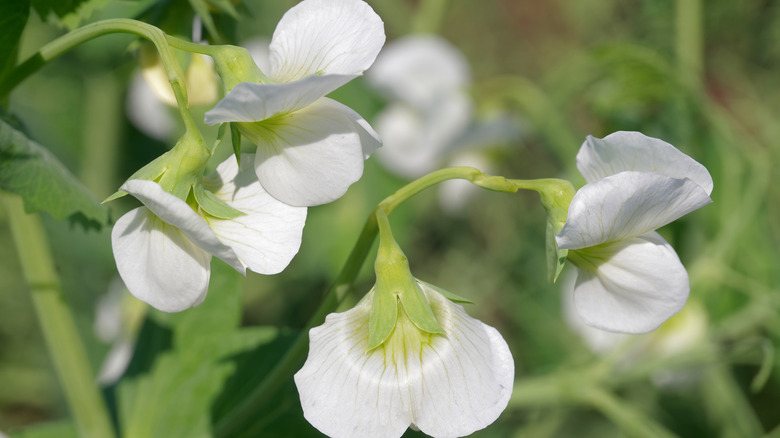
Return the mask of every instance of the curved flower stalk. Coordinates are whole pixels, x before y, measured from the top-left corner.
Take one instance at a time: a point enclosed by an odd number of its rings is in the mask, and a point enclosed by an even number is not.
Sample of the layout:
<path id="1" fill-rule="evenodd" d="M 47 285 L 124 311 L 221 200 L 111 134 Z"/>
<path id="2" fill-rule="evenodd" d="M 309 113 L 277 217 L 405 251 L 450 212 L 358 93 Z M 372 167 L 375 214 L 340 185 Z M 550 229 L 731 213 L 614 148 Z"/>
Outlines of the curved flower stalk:
<path id="1" fill-rule="evenodd" d="M 204 199 L 215 199 L 244 214 L 231 219 L 216 217 L 167 192 L 154 181 L 136 179 L 127 181 L 120 189 L 138 198 L 144 205 L 125 214 L 117 221 L 112 232 L 112 245 L 119 273 L 131 293 L 159 310 L 177 312 L 199 304 L 204 300 L 208 288 L 211 256 L 216 256 L 244 275 L 247 269 L 263 274 L 273 274 L 282 271 L 299 249 L 307 209 L 287 205 L 273 198 L 265 192 L 251 170 L 254 155 L 244 155 L 241 161 L 248 164 L 250 171 L 240 170 L 233 156 L 219 165 L 213 174 L 203 179 Z"/>
<path id="2" fill-rule="evenodd" d="M 683 307 L 689 295 L 689 282 L 687 273 L 673 248 L 655 230 L 711 202 L 712 179 L 705 167 L 667 143 L 636 132 L 616 132 L 602 139 L 588 137 L 577 156 L 577 165 L 587 184 L 577 191 L 568 209 L 567 221 L 556 237 L 558 248 L 568 250 L 568 258 L 577 268 L 577 278 L 574 289 L 574 305 L 586 324 L 609 331 L 629 333 L 645 333 L 653 330 Z"/>
<path id="3" fill-rule="evenodd" d="M 506 343 L 497 330 L 469 316 L 461 305 L 455 304 L 427 284 L 417 281 L 444 333 L 432 333 L 419 329 L 410 318 L 402 305 L 398 306 L 396 325 L 389 337 L 377 348 L 369 349 L 369 323 L 375 291 L 371 291 L 356 307 L 346 312 L 329 315 L 323 325 L 310 331 L 310 351 L 306 362 L 295 378 L 306 419 L 320 431 L 331 437 L 400 437 L 410 425 L 433 437 L 451 437 L 468 435 L 491 424 L 505 408 L 511 394 L 514 375 L 513 359 Z"/>
<path id="4" fill-rule="evenodd" d="M 364 160 L 381 144 L 378 136 L 366 121 L 353 110 L 324 96 L 357 77 L 373 63 L 385 40 L 382 21 L 363 0 L 305 0 L 288 11 L 282 18 L 274 32 L 270 46 L 270 71 L 263 73 L 253 63 L 237 73 L 230 69 L 235 58 L 215 58 L 221 75 L 230 89 L 225 98 L 206 114 L 206 124 L 235 122 L 240 132 L 257 146 L 255 169 L 259 181 L 271 196 L 291 205 L 310 206 L 331 202 L 344 194 L 349 186 L 362 176 Z"/>
<path id="5" fill-rule="evenodd" d="M 487 171 L 491 166 L 482 147 L 516 137 L 516 129 L 505 119 L 498 117 L 475 121 L 473 103 L 467 92 L 470 82 L 470 66 L 462 53 L 445 39 L 434 35 L 412 35 L 398 39 L 387 45 L 366 75 L 374 86 L 384 92 L 390 99 L 390 104 L 376 117 L 375 126 L 383 140 L 384 147 L 377 153 L 381 163 L 390 171 L 407 178 L 418 178 L 441 166 L 476 165 Z M 443 207 L 450 211 L 457 211 L 478 188 L 462 181 L 448 181 L 443 183 L 440 201 Z"/>

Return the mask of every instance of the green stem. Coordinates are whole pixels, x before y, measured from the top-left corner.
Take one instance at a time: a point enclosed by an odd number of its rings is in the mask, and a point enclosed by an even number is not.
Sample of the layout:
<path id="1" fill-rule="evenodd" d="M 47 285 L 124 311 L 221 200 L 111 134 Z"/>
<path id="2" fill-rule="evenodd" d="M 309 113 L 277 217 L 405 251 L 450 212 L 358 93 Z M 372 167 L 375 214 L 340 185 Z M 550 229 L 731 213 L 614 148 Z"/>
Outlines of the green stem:
<path id="1" fill-rule="evenodd" d="M 468 167 L 455 167 L 436 171 L 410 183 L 383 200 L 369 216 L 358 239 L 341 271 L 323 299 L 318 309 L 311 317 L 294 342 L 263 380 L 238 406 L 215 424 L 215 437 L 222 438 L 236 436 L 238 432 L 244 430 L 250 422 L 272 399 L 273 394 L 292 376 L 306 356 L 308 349 L 308 330 L 323 323 L 327 315 L 335 310 L 355 281 L 366 259 L 378 232 L 377 213 L 388 214 L 405 201 L 424 190 L 443 181 L 453 179 L 465 179 L 487 189 L 511 192 L 515 191 L 514 186 L 502 177 L 489 176 L 474 168 Z"/>
<path id="2" fill-rule="evenodd" d="M 97 386 L 83 345 L 79 337 L 75 323 L 65 300 L 51 255 L 42 222 L 38 215 L 29 215 L 24 212 L 22 200 L 18 196 L 6 193 L 0 193 L 0 197 L 5 205 L 9 215 L 12 234 L 26 280 L 31 292 L 32 299 L 51 358 L 79 432 L 82 437 L 99 438 L 113 438 L 115 434 L 106 406 Z"/>
<path id="3" fill-rule="evenodd" d="M 629 436 L 637 438 L 672 438 L 676 436 L 661 425 L 627 403 L 619 399 L 611 392 L 603 387 L 604 381 L 609 376 L 610 368 L 601 363 L 597 363 L 592 366 L 576 372 L 565 372 L 539 377 L 522 379 L 515 382 L 512 396 L 508 405 L 514 408 L 537 408 L 544 406 L 585 405 L 599 411 Z"/>
<path id="4" fill-rule="evenodd" d="M 582 401 L 600 412 L 629 436 L 637 438 L 673 438 L 677 436 L 667 429 L 627 403 L 621 400 L 609 391 L 596 387 L 594 387 L 582 395 Z"/>
<path id="5" fill-rule="evenodd" d="M 103 35 L 117 33 L 128 33 L 143 37 L 151 41 L 158 51 L 182 112 L 186 112 L 187 105 L 185 84 L 180 66 L 173 56 L 164 32 L 156 27 L 140 21 L 128 19 L 109 19 L 90 24 L 75 30 L 43 46 L 39 51 L 5 75 L 0 80 L 0 99 L 4 99 L 16 86 L 47 63 L 83 43 Z"/>

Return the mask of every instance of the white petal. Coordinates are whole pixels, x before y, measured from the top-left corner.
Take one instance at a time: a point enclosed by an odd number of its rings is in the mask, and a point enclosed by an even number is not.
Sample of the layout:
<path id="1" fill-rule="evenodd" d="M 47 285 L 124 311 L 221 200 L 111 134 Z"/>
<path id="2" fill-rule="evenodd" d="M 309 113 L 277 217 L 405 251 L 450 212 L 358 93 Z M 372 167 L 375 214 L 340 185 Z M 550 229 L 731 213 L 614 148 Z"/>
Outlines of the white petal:
<path id="1" fill-rule="evenodd" d="M 141 201 L 151 211 L 164 222 L 177 228 L 185 236 L 196 245 L 211 254 L 223 260 L 239 272 L 245 275 L 245 268 L 231 248 L 219 241 L 214 233 L 203 218 L 198 215 L 193 209 L 182 200 L 162 189 L 157 183 L 146 180 L 131 180 L 123 184 L 120 189 L 132 195 Z"/>
<path id="2" fill-rule="evenodd" d="M 583 320 L 576 308 L 574 302 L 574 291 L 576 280 L 578 276 L 576 267 L 575 269 L 565 270 L 558 282 L 561 286 L 562 294 L 562 308 L 564 319 L 567 325 L 575 333 L 580 336 L 590 350 L 598 354 L 604 354 L 612 350 L 631 336 L 625 334 L 602 330 L 586 324 Z"/>
<path id="3" fill-rule="evenodd" d="M 382 50 L 375 63 L 366 73 L 367 79 L 375 86 L 384 90 L 394 99 L 399 99 L 421 110 L 437 103 L 444 95 L 461 92 L 470 82 L 470 68 L 466 59 L 455 47 L 443 38 L 432 35 L 413 35 L 398 39 L 389 44 Z"/>
<path id="4" fill-rule="evenodd" d="M 362 116 L 350 108 L 333 100 L 331 104 L 335 106 L 340 106 L 345 115 L 352 119 L 355 125 L 357 131 L 360 137 L 361 147 L 363 153 L 364 159 L 368 159 L 372 154 L 375 151 L 382 146 L 382 140 L 380 136 Z"/>
<path id="5" fill-rule="evenodd" d="M 706 168 L 668 143 L 658 139 L 646 136 L 638 132 L 625 132 L 621 131 L 609 135 L 602 140 L 588 135 L 577 156 L 577 167 L 588 183 L 624 171 L 636 171 L 660 173 L 675 178 L 687 178 L 699 185 L 710 195 L 713 188 L 713 181 Z"/>
<path id="6" fill-rule="evenodd" d="M 400 437 L 411 423 L 427 434 L 438 437 L 467 435 L 492 423 L 505 408 L 511 393 L 514 375 L 513 359 L 505 342 L 495 329 L 468 316 L 463 309 L 422 284 L 433 310 L 446 335 L 431 335 L 419 331 L 407 317 L 401 316 L 389 341 L 374 350 L 367 351 L 371 296 L 367 296 L 356 308 L 343 313 L 329 315 L 324 325 L 310 331 L 310 351 L 305 365 L 295 376 L 305 416 L 317 429 L 332 437 Z"/>
<path id="7" fill-rule="evenodd" d="M 360 132 L 351 114 L 346 112 L 343 105 L 329 99 L 322 99 L 308 107 L 290 115 L 275 125 L 265 138 L 259 140 L 255 162 L 255 168 L 258 178 L 266 191 L 279 200 L 293 206 L 310 206 L 328 203 L 342 196 L 351 184 L 362 177 L 364 157 Z"/>
<path id="8" fill-rule="evenodd" d="M 178 312 L 198 304 L 208 288 L 211 255 L 197 246 L 177 228 L 162 221 L 145 207 L 139 207 L 123 215 L 116 223 L 112 231 L 112 245 L 118 271 L 128 289 L 134 296 L 160 310 L 168 312 Z"/>
<path id="9" fill-rule="evenodd" d="M 579 314 L 588 325 L 605 330 L 624 333 L 645 333 L 655 329 L 683 307 L 689 295 L 689 281 L 687 273 L 672 247 L 655 232 L 609 245 L 577 251 L 569 257 L 579 268 L 574 294 L 574 303 Z"/>
<path id="10" fill-rule="evenodd" d="M 374 11 L 365 2 L 358 0 L 305 0 L 289 10 L 281 19 L 273 35 L 270 47 L 271 53 L 271 78 L 281 82 L 287 82 L 316 74 L 359 75 L 373 63 L 385 40 L 383 23 Z"/>
<path id="11" fill-rule="evenodd" d="M 304 108 L 342 85 L 355 77 L 343 75 L 314 75 L 293 82 L 274 84 L 263 84 L 244 82 L 237 85 L 212 109 L 205 114 L 205 123 L 211 125 L 227 122 L 252 122 L 265 120 L 274 116 L 286 114 Z"/>
<path id="12" fill-rule="evenodd" d="M 603 243 L 641 235 L 665 225 L 690 212 L 708 204 L 711 200 L 702 187 L 688 179 L 678 179 L 655 173 L 625 171 L 587 184 L 576 193 L 569 207 L 567 221 L 562 230 L 556 237 L 559 249 L 578 249 L 597 245 Z"/>
<path id="13" fill-rule="evenodd" d="M 241 46 L 247 49 L 250 55 L 256 64 L 263 73 L 270 72 L 271 69 L 270 64 L 270 47 L 269 49 L 270 42 L 267 38 L 261 37 L 257 37 L 243 42 Z"/>
<path id="14" fill-rule="evenodd" d="M 247 267 L 255 272 L 263 274 L 274 274 L 282 271 L 289 263 L 299 249 L 307 212 L 306 207 L 293 207 L 275 199 L 266 192 L 258 181 L 254 171 L 254 155 L 244 154 L 241 158 L 242 168 L 240 172 L 235 158 L 231 156 L 220 164 L 215 173 L 203 179 L 205 187 L 210 190 L 222 201 L 246 214 L 229 220 L 224 220 L 208 217 L 207 222 L 223 244 L 229 245 Z"/>

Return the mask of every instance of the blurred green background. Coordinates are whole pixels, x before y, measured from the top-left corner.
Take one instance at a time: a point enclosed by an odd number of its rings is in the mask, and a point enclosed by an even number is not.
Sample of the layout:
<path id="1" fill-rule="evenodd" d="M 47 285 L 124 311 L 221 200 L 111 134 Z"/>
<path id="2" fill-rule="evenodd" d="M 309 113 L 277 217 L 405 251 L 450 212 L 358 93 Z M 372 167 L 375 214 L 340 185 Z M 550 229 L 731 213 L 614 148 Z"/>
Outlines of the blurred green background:
<path id="1" fill-rule="evenodd" d="M 632 337 L 625 346 L 605 355 L 593 353 L 563 318 L 560 286 L 546 283 L 544 240 L 545 215 L 535 193 L 478 193 L 462 211 L 444 214 L 433 189 L 420 195 L 391 215 L 394 233 L 419 278 L 474 300 L 469 314 L 497 328 L 507 340 L 516 362 L 515 400 L 496 422 L 475 437 L 576 437 L 636 436 L 646 419 L 681 437 L 780 437 L 780 209 L 777 167 L 780 150 L 780 3 L 767 0 L 550 1 L 492 0 L 369 0 L 385 22 L 388 41 L 416 32 L 439 33 L 465 54 L 474 73 L 470 92 L 481 113 L 508 113 L 522 130 L 519 139 L 488 150 L 494 174 L 515 178 L 562 177 L 582 185 L 574 157 L 586 135 L 601 137 L 618 130 L 634 130 L 665 140 L 708 167 L 714 179 L 713 203 L 659 230 L 676 249 L 692 278 L 689 308 L 701 309 L 701 334 L 679 348 L 663 348 L 663 339 L 685 338 L 673 320 L 654 334 Z M 180 130 L 167 141 L 150 138 L 129 122 L 125 112 L 129 84 L 139 65 L 135 39 L 123 35 L 98 38 L 50 63 L 15 90 L 8 106 L 35 140 L 49 148 L 100 200 L 112 193 L 129 175 L 172 145 Z M 407 182 L 369 159 L 363 178 L 335 203 L 310 209 L 300 252 L 282 275 L 263 276 L 252 273 L 237 282 L 242 327 L 281 327 L 282 338 L 303 326 L 348 255 L 368 214 L 377 203 Z M 41 336 L 4 213 L 0 212 L 0 431 L 33 437 L 26 427 L 60 421 L 69 415 Z M 97 304 L 118 279 L 110 247 L 110 226 L 97 231 L 44 217 L 58 270 L 94 369 L 98 370 L 111 346 L 94 331 Z M 101 1 L 82 2 L 84 21 L 139 16 L 175 35 L 190 36 L 193 13 L 188 1 Z M 282 14 L 297 2 L 285 0 L 245 0 L 239 4 L 239 21 L 213 8 L 211 14 L 222 41 L 237 44 L 257 36 L 269 37 Z M 285 386 L 274 409 L 258 414 L 258 428 L 245 436 L 320 436 L 302 417 L 293 385 Z M 360 77 L 332 95 L 371 121 L 387 101 Z M 20 60 L 64 32 L 64 24 L 33 12 L 21 41 Z M 159 342 L 172 318 L 150 311 L 145 322 L 126 328 L 140 345 Z M 365 265 L 353 301 L 372 286 L 372 258 Z M 139 204 L 128 197 L 110 204 L 113 219 Z M 154 357 L 131 362 L 133 372 L 147 371 Z M 264 349 L 257 374 L 278 356 Z M 116 400 L 116 385 L 106 386 L 108 400 Z M 126 295 L 122 301 L 138 308 L 138 302 Z M 194 109 L 199 118 L 209 107 Z M 204 128 L 212 140 L 217 130 Z M 213 416 L 223 408 L 211 405 Z M 208 310 L 214 290 L 203 307 Z"/>

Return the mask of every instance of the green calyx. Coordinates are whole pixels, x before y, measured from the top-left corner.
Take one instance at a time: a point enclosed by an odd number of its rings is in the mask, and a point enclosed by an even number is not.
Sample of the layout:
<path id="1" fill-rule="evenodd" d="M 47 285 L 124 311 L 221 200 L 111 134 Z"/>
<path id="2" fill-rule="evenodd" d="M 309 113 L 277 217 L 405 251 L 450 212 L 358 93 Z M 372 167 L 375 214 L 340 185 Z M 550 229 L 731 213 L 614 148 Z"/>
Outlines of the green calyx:
<path id="1" fill-rule="evenodd" d="M 555 238 L 556 234 L 561 231 L 566 222 L 568 213 L 568 208 L 576 191 L 573 186 L 569 181 L 557 179 L 545 180 L 546 184 L 543 190 L 539 191 L 542 203 L 547 213 L 546 236 L 546 260 L 548 275 L 548 280 L 552 283 L 556 281 L 562 270 L 568 254 L 568 250 L 564 249 L 559 249 Z"/>
<path id="2" fill-rule="evenodd" d="M 165 153 L 134 173 L 128 180 L 142 179 L 156 182 L 166 191 L 186 201 L 193 198 L 202 211 L 214 217 L 221 219 L 231 219 L 245 214 L 226 204 L 210 191 L 203 186 L 203 173 L 211 154 L 202 137 L 199 133 L 193 135 L 187 132 L 170 151 Z M 121 189 L 103 201 L 104 203 L 126 195 Z"/>
<path id="3" fill-rule="evenodd" d="M 379 226 L 380 242 L 375 265 L 376 279 L 371 313 L 369 319 L 369 335 L 368 350 L 373 349 L 381 345 L 389 338 L 396 326 L 399 313 L 403 310 L 408 318 L 419 330 L 429 333 L 444 333 L 432 310 L 428 299 L 409 269 L 408 260 L 399 247 L 391 234 L 387 217 L 383 210 L 378 210 L 377 215 Z"/>
<path id="4" fill-rule="evenodd" d="M 241 82 L 262 83 L 268 83 L 272 81 L 261 71 L 252 58 L 247 49 L 235 46 L 225 45 L 223 46 L 215 46 L 210 54 L 214 60 L 217 72 L 222 79 L 225 93 L 229 92 L 233 88 Z"/>
<path id="5" fill-rule="evenodd" d="M 547 213 L 546 236 L 546 256 L 548 272 L 548 279 L 551 283 L 556 281 L 565 263 L 568 251 L 559 249 L 555 239 L 556 234 L 560 232 L 567 220 L 569 206 L 576 192 L 573 186 L 569 181 L 560 179 L 537 179 L 535 180 L 507 180 L 518 189 L 534 190 L 539 194 L 543 205 Z"/>

